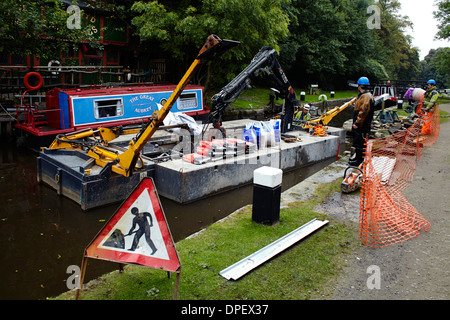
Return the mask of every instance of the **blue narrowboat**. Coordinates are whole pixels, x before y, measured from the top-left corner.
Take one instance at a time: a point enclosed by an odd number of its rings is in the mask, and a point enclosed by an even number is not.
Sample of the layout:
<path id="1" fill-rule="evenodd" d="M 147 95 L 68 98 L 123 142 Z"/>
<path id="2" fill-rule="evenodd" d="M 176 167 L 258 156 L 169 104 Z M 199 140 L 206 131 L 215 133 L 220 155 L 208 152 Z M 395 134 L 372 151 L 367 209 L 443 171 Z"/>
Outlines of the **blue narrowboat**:
<path id="1" fill-rule="evenodd" d="M 106 88 L 97 87 L 93 88 L 61 89 L 57 88 L 47 91 L 45 109 L 41 110 L 35 105 L 24 105 L 16 106 L 17 114 L 17 121 L 16 128 L 36 137 L 53 137 L 57 135 L 90 128 L 121 126 L 135 124 L 140 124 L 150 119 L 158 104 L 164 104 L 175 89 L 175 85 L 169 84 L 165 85 L 142 85 Z M 208 114 L 209 110 L 204 105 L 203 87 L 195 85 L 188 84 L 170 111 L 175 113 L 182 112 L 193 117 Z"/>

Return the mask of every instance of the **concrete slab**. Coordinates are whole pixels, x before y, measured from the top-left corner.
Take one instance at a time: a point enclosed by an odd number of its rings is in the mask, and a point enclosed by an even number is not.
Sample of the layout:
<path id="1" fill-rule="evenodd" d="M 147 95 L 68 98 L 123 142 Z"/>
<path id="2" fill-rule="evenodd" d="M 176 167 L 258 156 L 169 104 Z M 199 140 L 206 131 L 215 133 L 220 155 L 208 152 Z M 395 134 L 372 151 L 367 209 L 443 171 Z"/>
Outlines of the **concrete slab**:
<path id="1" fill-rule="evenodd" d="M 155 164 L 154 180 L 159 194 L 180 203 L 189 203 L 217 193 L 226 191 L 244 185 L 252 183 L 254 170 L 264 166 L 279 168 L 285 171 L 293 170 L 331 158 L 336 158 L 341 145 L 344 145 L 345 131 L 341 129 L 329 128 L 330 135 L 323 137 L 312 136 L 304 131 L 289 132 L 290 135 L 298 137 L 301 141 L 287 143 L 283 141 L 274 146 L 258 150 L 254 153 L 242 155 L 200 165 L 192 164 L 181 159 Z"/>

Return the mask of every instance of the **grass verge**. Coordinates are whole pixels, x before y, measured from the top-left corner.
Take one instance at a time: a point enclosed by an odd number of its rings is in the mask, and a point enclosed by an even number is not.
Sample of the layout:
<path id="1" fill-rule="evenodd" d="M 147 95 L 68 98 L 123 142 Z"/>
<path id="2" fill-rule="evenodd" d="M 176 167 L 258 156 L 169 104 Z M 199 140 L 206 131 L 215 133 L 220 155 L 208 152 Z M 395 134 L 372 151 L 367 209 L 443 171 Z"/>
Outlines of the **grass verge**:
<path id="1" fill-rule="evenodd" d="M 259 109 L 263 108 L 269 104 L 270 98 L 269 100 L 270 88 L 262 88 L 254 87 L 243 92 L 230 106 L 234 109 Z M 321 94 L 325 94 L 328 100 L 333 99 L 340 99 L 349 98 L 357 96 L 356 90 L 352 91 L 339 91 L 335 92 L 334 98 L 331 98 L 330 92 L 321 92 L 314 95 L 310 95 L 308 90 L 295 88 L 294 90 L 297 94 L 297 98 L 300 99 L 300 94 L 302 91 L 306 93 L 305 98 L 305 103 L 319 102 L 318 98 Z M 276 100 L 275 103 L 280 104 L 281 100 Z"/>
<path id="2" fill-rule="evenodd" d="M 440 118 L 440 122 L 441 124 L 445 123 L 449 121 L 450 114 L 448 112 L 441 110 L 439 110 Z"/>
<path id="3" fill-rule="evenodd" d="M 251 218 L 251 206 L 246 207 L 207 228 L 194 236 L 178 242 L 176 246 L 182 264 L 178 298 L 185 300 L 238 300 L 242 299 L 275 300 L 322 299 L 329 287 L 342 268 L 346 256 L 359 241 L 356 234 L 357 224 L 331 218 L 313 211 L 316 204 L 324 200 L 330 193 L 339 192 L 340 179 L 333 183 L 320 186 L 310 201 L 293 203 L 280 211 L 280 223 L 274 226 L 266 226 L 255 223 Z M 168 279 L 166 272 L 128 264 L 123 273 L 114 271 L 84 285 L 80 299 L 93 300 L 172 300 L 175 281 L 175 275 Z M 246 275 L 238 281 L 228 281 L 219 275 L 220 271 L 315 218 L 330 220 L 329 224 Z M 75 292 L 71 291 L 59 296 L 55 299 L 74 299 Z"/>

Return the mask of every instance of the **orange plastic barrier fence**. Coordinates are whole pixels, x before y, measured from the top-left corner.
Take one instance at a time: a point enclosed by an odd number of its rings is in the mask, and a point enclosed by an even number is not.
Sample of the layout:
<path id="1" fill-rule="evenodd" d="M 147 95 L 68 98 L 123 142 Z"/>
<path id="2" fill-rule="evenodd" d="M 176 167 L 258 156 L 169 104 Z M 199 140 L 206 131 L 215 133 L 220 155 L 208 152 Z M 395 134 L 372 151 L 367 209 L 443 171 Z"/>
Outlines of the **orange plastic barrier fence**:
<path id="1" fill-rule="evenodd" d="M 417 163 L 421 156 L 423 147 L 432 145 L 438 139 L 440 127 L 438 105 L 433 113 L 421 114 L 411 127 L 385 138 L 380 139 L 368 140 L 366 144 L 366 153 L 364 161 L 364 170 L 360 201 L 360 238 L 363 244 L 373 247 L 383 247 L 407 240 L 418 235 L 421 230 L 428 231 L 431 227 L 429 222 L 409 203 L 402 193 L 412 181 Z"/>

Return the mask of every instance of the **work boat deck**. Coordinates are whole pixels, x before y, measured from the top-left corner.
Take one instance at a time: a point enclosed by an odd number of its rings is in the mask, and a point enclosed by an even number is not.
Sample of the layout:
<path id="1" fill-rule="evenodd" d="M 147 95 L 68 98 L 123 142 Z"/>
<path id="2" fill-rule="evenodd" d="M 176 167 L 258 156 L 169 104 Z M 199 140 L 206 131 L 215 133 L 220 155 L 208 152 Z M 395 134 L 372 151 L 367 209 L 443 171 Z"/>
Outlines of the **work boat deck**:
<path id="1" fill-rule="evenodd" d="M 291 136 L 298 137 L 297 141 L 289 142 L 280 141 L 272 146 L 258 149 L 253 152 L 225 158 L 217 161 L 208 162 L 200 165 L 187 162 L 180 158 L 162 162 L 157 162 L 145 156 L 147 150 L 143 151 L 143 163 L 141 168 L 135 170 L 133 175 L 127 178 L 97 166 L 83 153 L 73 150 L 54 150 L 44 149 L 38 158 L 38 180 L 49 185 L 61 195 L 65 196 L 79 203 L 82 209 L 85 210 L 125 200 L 143 177 L 150 177 L 154 179 L 158 193 L 162 196 L 181 204 L 192 202 L 222 192 L 252 183 L 254 170 L 263 166 L 277 167 L 286 172 L 332 158 L 336 158 L 338 154 L 344 150 L 345 138 L 345 130 L 331 127 L 327 127 L 328 136 L 314 136 L 304 131 L 294 131 L 287 133 Z M 160 131 L 147 143 L 160 148 L 163 144 L 174 146 L 180 138 L 177 134 Z M 227 134 L 232 133 L 228 138 L 240 138 L 246 124 L 253 120 L 240 120 L 224 122 L 223 126 L 226 130 Z M 110 147 L 120 149 L 125 141 L 129 141 L 132 137 L 122 136 L 120 141 Z"/>

